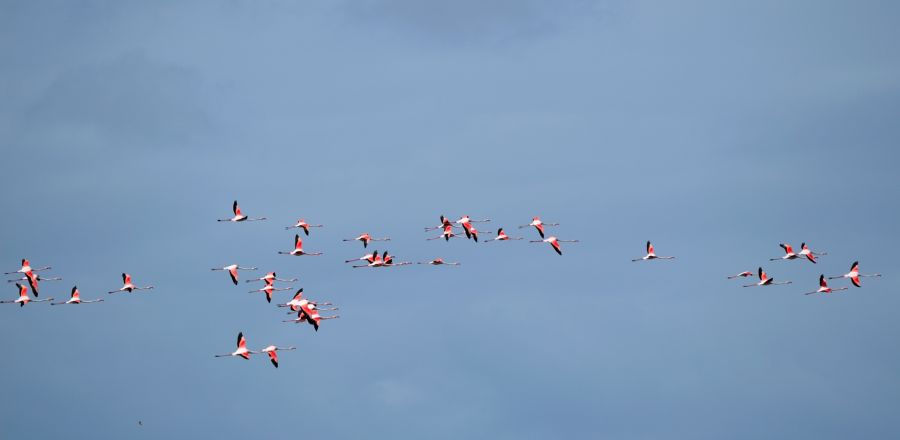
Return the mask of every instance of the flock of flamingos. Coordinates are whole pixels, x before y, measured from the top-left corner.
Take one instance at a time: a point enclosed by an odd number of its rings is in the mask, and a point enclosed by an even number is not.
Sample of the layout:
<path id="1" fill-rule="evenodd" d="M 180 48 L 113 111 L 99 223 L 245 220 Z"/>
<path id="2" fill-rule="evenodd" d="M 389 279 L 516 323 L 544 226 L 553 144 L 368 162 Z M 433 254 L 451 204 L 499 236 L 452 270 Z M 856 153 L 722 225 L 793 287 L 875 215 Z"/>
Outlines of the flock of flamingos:
<path id="1" fill-rule="evenodd" d="M 22 276 L 7 282 L 16 282 L 18 299 L 0 302 L 24 306 L 32 302 L 48 302 L 52 305 L 71 305 L 101 302 L 105 299 L 82 300 L 77 286 L 72 287 L 69 300 L 62 302 L 52 302 L 54 298 L 39 299 L 39 282 L 58 280 L 62 278 L 48 278 L 36 273 L 52 267 L 32 267 L 28 259 L 22 259 L 20 270 L 4 274 Z M 290 309 L 288 313 L 297 317 L 283 322 L 308 323 L 317 331 L 323 320 L 339 318 L 339 315 L 321 316 L 318 311 L 337 311 L 337 307 L 323 308 L 319 306 L 334 306 L 329 302 L 318 302 L 305 298 L 301 287 L 295 293 L 291 300 L 277 306 Z M 454 222 L 440 215 L 440 225 L 425 228 L 425 232 L 440 230 L 441 234 L 425 240 L 451 239 L 464 237 L 478 242 L 480 234 L 488 235 L 492 232 L 479 232 L 473 224 L 490 222 L 490 219 L 473 220 L 466 214 Z M 459 262 L 447 262 L 440 258 L 422 262 L 394 261 L 394 256 L 383 250 L 381 254 L 376 250 L 357 258 L 346 260 L 345 263 L 361 262 L 352 268 L 384 268 L 418 264 L 459 266 Z M 267 353 L 273 366 L 278 367 L 278 351 L 288 351 L 296 348 L 270 345 L 257 351 L 250 350 L 242 332 L 237 335 L 237 348 L 232 353 L 214 355 L 218 357 L 241 357 L 248 360 L 252 354 Z M 861 274 L 858 261 L 851 264 L 849 272 L 842 275 L 828 277 L 820 274 L 818 289 L 804 294 L 827 293 L 848 289 L 848 287 L 832 288 L 828 286 L 828 279 L 848 279 L 856 287 L 861 287 L 861 277 L 880 277 L 881 274 Z M 545 223 L 538 217 L 534 217 L 531 222 L 518 228 L 534 228 L 541 239 L 528 241 L 534 243 L 548 243 L 557 254 L 562 255 L 561 243 L 575 243 L 579 240 L 563 240 L 551 235 L 545 237 L 545 228 L 559 226 L 559 223 Z M 791 245 L 782 243 L 780 247 L 784 250 L 784 255 L 769 261 L 806 260 L 815 264 L 819 256 L 828 255 L 823 252 L 814 252 L 803 242 L 799 252 L 795 252 Z M 293 289 L 275 287 L 276 282 L 290 283 L 298 280 L 278 278 L 275 272 L 270 272 L 265 275 L 245 282 L 264 282 L 263 287 L 249 292 L 264 292 L 267 302 L 271 303 L 273 292 Z M 760 267 L 755 273 L 759 281 L 742 287 L 758 287 L 791 284 L 791 281 L 776 281 Z M 123 272 L 121 288 L 107 292 L 111 294 L 153 289 L 153 285 L 143 286 L 134 285 L 130 274 Z M 294 238 L 294 248 L 289 251 L 278 251 L 281 255 L 300 256 L 320 256 L 323 252 L 309 252 L 304 250 L 302 237 L 297 233 Z M 266 217 L 252 218 L 243 214 L 238 203 L 233 201 L 233 217 L 217 220 L 221 222 L 245 222 L 266 220 Z M 257 270 L 257 267 L 246 267 L 233 264 L 219 268 L 212 271 L 227 271 L 234 286 L 239 284 L 239 270 Z M 645 255 L 631 261 L 670 260 L 675 256 L 658 256 L 652 244 L 648 240 Z M 353 238 L 349 238 L 342 241 L 360 241 L 365 249 L 371 242 L 390 241 L 390 237 L 374 238 L 367 232 Z M 324 225 L 310 224 L 301 218 L 293 225 L 284 229 L 301 229 L 306 237 L 310 235 L 310 228 L 318 228 Z M 486 243 L 526 239 L 507 235 L 501 226 L 492 239 L 481 242 Z M 754 271 L 744 271 L 727 278 L 732 279 L 754 276 Z M 29 297 L 29 289 L 33 292 L 35 299 Z"/>

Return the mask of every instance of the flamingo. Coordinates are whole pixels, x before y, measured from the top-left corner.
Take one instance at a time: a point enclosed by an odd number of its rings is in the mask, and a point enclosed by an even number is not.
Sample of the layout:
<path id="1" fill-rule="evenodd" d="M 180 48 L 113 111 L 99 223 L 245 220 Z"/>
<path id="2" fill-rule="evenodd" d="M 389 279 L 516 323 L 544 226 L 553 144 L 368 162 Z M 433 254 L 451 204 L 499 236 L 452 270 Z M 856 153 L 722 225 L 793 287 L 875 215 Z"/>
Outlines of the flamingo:
<path id="1" fill-rule="evenodd" d="M 81 300 L 79 291 L 76 285 L 71 289 L 70 299 L 64 302 L 51 303 L 51 305 L 79 304 L 93 303 L 102 302 L 105 300 L 101 298 L 94 300 Z"/>
<path id="2" fill-rule="evenodd" d="M 726 278 L 730 279 L 734 279 L 740 277 L 748 277 L 753 275 L 753 272 L 751 271 L 744 271 L 735 275 L 729 276 Z"/>
<path id="3" fill-rule="evenodd" d="M 346 242 L 351 241 L 361 241 L 365 249 L 370 242 L 377 241 L 388 241 L 392 240 L 388 237 L 380 238 L 374 238 L 368 233 L 364 233 L 352 239 L 343 239 L 342 241 Z"/>
<path id="4" fill-rule="evenodd" d="M 785 252 L 784 256 L 777 258 L 770 258 L 770 261 L 778 261 L 791 260 L 801 258 L 801 255 L 794 252 L 792 246 L 784 243 L 780 243 L 779 246 L 783 248 Z"/>
<path id="5" fill-rule="evenodd" d="M 675 256 L 656 256 L 654 248 L 650 241 L 646 241 L 646 249 L 647 253 L 644 257 L 632 260 L 633 262 L 640 261 L 645 261 L 657 259 L 675 259 Z"/>
<path id="6" fill-rule="evenodd" d="M 484 241 L 484 243 L 488 243 L 496 241 L 520 240 L 522 240 L 525 238 L 523 237 L 509 237 L 505 232 L 502 227 L 497 230 L 497 235 L 494 239 Z"/>
<path id="7" fill-rule="evenodd" d="M 50 298 L 38 300 L 37 299 L 33 300 L 28 296 L 28 288 L 16 282 L 16 286 L 19 290 L 19 297 L 15 300 L 0 301 L 0 303 L 17 303 L 21 307 L 25 305 L 30 302 L 42 302 L 51 301 L 55 298 Z"/>
<path id="8" fill-rule="evenodd" d="M 245 283 L 255 282 L 259 281 L 263 281 L 269 283 L 276 281 L 287 282 L 293 282 L 297 281 L 297 278 L 288 279 L 284 279 L 278 278 L 275 272 L 268 272 L 265 276 L 258 278 L 250 280 L 246 280 Z"/>
<path id="9" fill-rule="evenodd" d="M 239 356 L 245 359 L 249 359 L 251 354 L 259 353 L 246 349 L 247 342 L 242 332 L 239 332 L 237 339 L 237 348 L 234 352 L 227 354 L 218 354 L 214 356 L 217 357 Z"/>
<path id="10" fill-rule="evenodd" d="M 443 229 L 449 226 L 453 227 L 453 223 L 449 222 L 451 221 L 442 215 L 440 217 L 441 225 L 433 227 L 428 227 L 424 228 L 426 232 L 429 231 L 434 230 Z"/>
<path id="11" fill-rule="evenodd" d="M 227 221 L 232 222 L 257 221 L 262 220 L 267 220 L 266 217 L 253 218 L 249 218 L 247 215 L 243 215 L 237 201 L 235 200 L 232 208 L 234 215 L 233 217 L 225 219 L 218 219 L 219 222 L 223 222 Z"/>
<path id="12" fill-rule="evenodd" d="M 238 270 L 257 270 L 257 267 L 242 267 L 237 264 L 233 264 L 220 268 L 212 268 L 211 271 L 227 271 L 229 274 L 234 285 L 238 284 L 239 277 L 238 274 Z"/>
<path id="13" fill-rule="evenodd" d="M 249 293 L 264 292 L 266 295 L 267 302 L 271 304 L 272 293 L 276 291 L 281 291 L 292 290 L 289 288 L 275 288 L 273 283 L 267 282 L 264 287 L 253 291 L 249 291 Z"/>
<path id="14" fill-rule="evenodd" d="M 318 256 L 324 254 L 321 252 L 305 252 L 302 247 L 302 240 L 298 234 L 295 235 L 295 249 L 289 252 L 283 251 L 277 252 L 280 254 L 296 256 L 306 256 L 304 255 L 313 256 Z"/>
<path id="15" fill-rule="evenodd" d="M 307 304 L 302 306 L 299 314 L 305 315 L 306 320 L 309 324 L 313 326 L 317 333 L 321 320 L 334 319 L 341 317 L 339 315 L 325 316 L 320 316 L 314 304 Z"/>
<path id="16" fill-rule="evenodd" d="M 278 358 L 277 351 L 285 351 L 294 350 L 297 348 L 292 346 L 290 347 L 279 347 L 274 345 L 270 345 L 262 349 L 259 353 L 264 353 L 268 354 L 271 362 L 275 368 L 278 368 Z"/>
<path id="17" fill-rule="evenodd" d="M 28 259 L 21 259 L 21 267 L 19 270 L 12 272 L 7 272 L 3 274 L 10 275 L 19 273 L 26 274 L 30 272 L 34 272 L 46 270 L 53 268 L 51 266 L 47 266 L 38 268 L 32 268 Z"/>
<path id="18" fill-rule="evenodd" d="M 152 285 L 148 286 L 139 287 L 134 285 L 131 279 L 131 275 L 126 273 L 122 273 L 123 286 L 117 290 L 108 292 L 110 294 L 112 294 L 125 291 L 130 292 L 137 290 L 148 290 L 155 288 Z"/>
<path id="19" fill-rule="evenodd" d="M 536 229 L 539 234 L 541 238 L 544 238 L 544 226 L 559 226 L 559 223 L 546 223 L 541 220 L 538 216 L 534 216 L 532 221 L 528 224 L 519 226 L 520 229 L 525 228 L 532 227 L 532 226 Z"/>
<path id="20" fill-rule="evenodd" d="M 367 259 L 364 261 L 368 261 L 368 264 L 362 265 L 356 265 L 352 266 L 353 268 L 368 267 L 379 267 L 384 265 L 383 257 L 378 255 L 378 251 L 377 250 L 373 252 L 371 259 Z"/>
<path id="21" fill-rule="evenodd" d="M 819 283 L 820 287 L 815 291 L 805 293 L 805 295 L 809 295 L 817 293 L 830 293 L 836 291 L 847 290 L 849 287 L 833 288 L 828 287 L 826 279 L 824 274 L 820 274 Z"/>
<path id="22" fill-rule="evenodd" d="M 580 240 L 561 240 L 554 236 L 551 236 L 547 238 L 542 240 L 531 240 L 528 242 L 535 243 L 541 243 L 543 242 L 550 243 L 554 250 L 560 255 L 562 255 L 561 247 L 559 243 L 567 242 L 570 243 L 576 243 Z"/>
<path id="23" fill-rule="evenodd" d="M 297 308 L 297 317 L 293 319 L 287 320 L 283 320 L 282 322 L 298 324 L 302 323 L 307 322 L 307 316 L 299 305 Z M 311 309 L 314 309 L 320 311 L 336 311 L 340 309 L 336 307 L 324 309 L 320 309 L 315 303 L 310 301 L 309 304 Z M 293 313 L 292 311 L 287 314 Z"/>
<path id="24" fill-rule="evenodd" d="M 820 252 L 814 252 L 810 249 L 808 247 L 804 241 L 801 245 L 801 250 L 799 253 L 800 256 L 804 256 L 810 261 L 815 264 L 817 262 L 815 256 L 823 256 L 828 254 L 824 252 L 818 253 Z"/>
<path id="25" fill-rule="evenodd" d="M 310 224 L 306 222 L 303 218 L 300 218 L 295 224 L 291 226 L 285 227 L 285 230 L 289 230 L 295 228 L 301 228 L 308 237 L 309 234 L 309 228 L 314 227 L 324 227 L 320 224 Z"/>
<path id="26" fill-rule="evenodd" d="M 347 263 L 359 261 L 366 261 L 370 263 L 372 262 L 377 254 L 377 250 L 373 253 L 367 254 L 361 257 L 354 259 L 349 260 L 345 260 L 345 263 Z"/>
<path id="27" fill-rule="evenodd" d="M 410 262 L 402 262 L 394 263 L 393 256 L 388 255 L 388 251 L 384 251 L 382 257 L 383 267 L 388 267 L 408 265 L 414 264 Z"/>
<path id="28" fill-rule="evenodd" d="M 492 220 L 490 219 L 485 219 L 475 220 L 471 219 L 468 215 L 465 215 L 456 220 L 455 224 L 462 226 L 464 226 L 471 223 L 490 222 Z"/>
<path id="29" fill-rule="evenodd" d="M 20 278 L 9 280 L 6 282 L 29 281 L 33 276 L 38 281 L 57 281 L 63 279 L 60 277 L 55 277 L 49 278 L 40 276 L 39 274 L 35 274 L 31 272 L 28 272 L 32 274 L 30 276 L 27 272 L 26 275 Z"/>
<path id="30" fill-rule="evenodd" d="M 881 274 L 861 274 L 859 271 L 859 262 L 855 261 L 851 266 L 850 272 L 840 276 L 836 276 L 828 277 L 828 279 L 849 278 L 854 286 L 861 287 L 860 277 L 881 277 Z"/>
<path id="31" fill-rule="evenodd" d="M 288 302 L 284 304 L 279 304 L 278 307 L 287 307 L 291 309 L 290 313 L 299 311 L 302 306 L 308 303 L 318 304 L 318 302 L 313 301 L 303 298 L 303 288 L 299 288 L 292 299 Z M 332 303 L 328 302 L 323 302 L 322 305 L 333 305 Z"/>
<path id="32" fill-rule="evenodd" d="M 453 225 L 448 225 L 444 226 L 442 234 L 436 237 L 427 238 L 426 241 L 439 239 L 444 238 L 446 242 L 451 238 L 458 237 L 453 231 Z"/>
<path id="33" fill-rule="evenodd" d="M 478 242 L 478 235 L 479 231 L 470 223 L 464 223 L 463 226 L 467 238 L 472 238 L 476 242 Z M 489 234 L 489 231 L 484 233 Z"/>
<path id="34" fill-rule="evenodd" d="M 791 281 L 779 282 L 775 282 L 773 278 L 769 278 L 760 266 L 758 272 L 758 276 L 760 280 L 758 283 L 747 285 L 742 286 L 745 287 L 750 287 L 763 286 L 778 285 L 791 284 Z"/>
<path id="35" fill-rule="evenodd" d="M 446 262 L 441 258 L 436 258 L 432 260 L 425 262 L 419 262 L 416 264 L 425 264 L 438 266 L 436 265 L 443 265 L 458 266 L 461 264 L 458 262 Z"/>

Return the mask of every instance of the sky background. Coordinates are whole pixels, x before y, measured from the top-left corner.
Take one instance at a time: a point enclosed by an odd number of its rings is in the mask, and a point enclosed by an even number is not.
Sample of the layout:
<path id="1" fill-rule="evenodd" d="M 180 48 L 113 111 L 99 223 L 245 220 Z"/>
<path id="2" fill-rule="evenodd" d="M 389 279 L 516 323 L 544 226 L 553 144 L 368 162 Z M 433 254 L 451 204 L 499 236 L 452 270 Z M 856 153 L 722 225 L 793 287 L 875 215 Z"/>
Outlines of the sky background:
<path id="1" fill-rule="evenodd" d="M 323 438 L 566 438 L 815 439 L 900 437 L 899 277 L 889 251 L 898 248 L 900 135 L 900 3 L 883 1 L 454 1 L 372 0 L 352 1 L 93 2 L 71 1 L 0 2 L 0 140 L 3 165 L 0 261 L 5 271 L 16 270 L 23 256 L 66 280 L 42 285 L 41 297 L 64 299 L 75 283 L 85 299 L 106 296 L 105 303 L 76 307 L 0 307 L 3 344 L 0 438 L 252 438 L 280 436 Z M 286 314 L 212 269 L 234 262 L 298 278 L 310 298 L 337 302 L 342 319 L 325 322 L 320 330 L 280 322 Z M 562 224 L 551 233 L 582 243 L 565 245 L 562 258 L 545 244 L 424 241 L 440 215 L 493 218 L 486 227 L 535 238 L 535 231 L 514 229 L 536 215 Z M 352 270 L 342 261 L 363 255 L 362 245 L 340 241 L 365 232 L 394 238 L 374 247 L 415 262 L 442 256 L 463 266 Z M 831 296 L 806 296 L 821 274 L 842 275 L 857 258 L 865 271 L 886 275 Z M 282 355 L 277 371 L 264 359 L 216 359 L 213 354 L 231 352 L 240 330 L 255 350 L 270 344 L 298 346 Z M 293 259 L 275 253 L 292 247 L 293 233 L 282 229 L 300 217 L 327 227 L 313 230 L 304 247 L 325 256 Z M 747 290 L 725 276 L 764 264 L 771 275 L 794 285 Z M 783 254 L 777 243 L 803 241 L 829 254 L 818 263 L 767 261 Z M 125 270 L 154 291 L 110 297 Z M 235 198 L 250 216 L 268 216 L 269 222 L 221 224 Z M 635 264 L 647 239 L 676 260 Z M 8 283 L 1 297 L 14 300 L 17 291 Z"/>

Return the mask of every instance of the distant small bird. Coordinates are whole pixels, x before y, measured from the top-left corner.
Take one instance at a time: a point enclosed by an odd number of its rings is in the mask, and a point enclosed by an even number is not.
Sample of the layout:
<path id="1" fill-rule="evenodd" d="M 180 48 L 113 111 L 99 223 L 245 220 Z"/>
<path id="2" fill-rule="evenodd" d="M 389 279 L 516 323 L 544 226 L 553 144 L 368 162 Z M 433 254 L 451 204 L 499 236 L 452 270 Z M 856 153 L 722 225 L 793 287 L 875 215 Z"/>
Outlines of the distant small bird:
<path id="1" fill-rule="evenodd" d="M 752 271 L 745 271 L 734 275 L 726 277 L 729 279 L 735 279 L 739 277 L 747 277 L 752 276 L 754 275 Z"/>
<path id="2" fill-rule="evenodd" d="M 849 278 L 854 286 L 861 287 L 860 277 L 881 277 L 881 274 L 861 274 L 859 270 L 859 263 L 860 262 L 856 261 L 851 265 L 850 272 L 840 276 L 836 276 L 828 277 L 828 279 Z"/>
<path id="3" fill-rule="evenodd" d="M 318 256 L 324 254 L 321 252 L 305 252 L 303 249 L 303 244 L 302 240 L 298 233 L 295 237 L 295 249 L 289 252 L 283 251 L 277 252 L 280 254 L 296 256 Z"/>
<path id="4" fill-rule="evenodd" d="M 835 288 L 833 289 L 827 286 L 827 282 L 825 276 L 821 274 L 819 279 L 819 283 L 820 287 L 815 291 L 805 293 L 805 295 L 809 295 L 817 293 L 830 293 L 834 291 L 848 290 L 848 287 Z"/>
<path id="5" fill-rule="evenodd" d="M 443 231 L 441 235 L 435 237 L 427 238 L 426 241 L 433 240 L 437 240 L 442 238 L 448 241 L 452 238 L 457 237 L 453 230 L 453 225 L 447 225 L 443 227 Z"/>
<path id="6" fill-rule="evenodd" d="M 388 237 L 380 238 L 374 238 L 368 233 L 364 233 L 352 239 L 343 239 L 342 241 L 346 242 L 351 241 L 361 241 L 365 249 L 370 242 L 377 241 L 388 241 L 392 240 Z"/>
<path id="7" fill-rule="evenodd" d="M 242 332 L 239 332 L 237 339 L 237 348 L 234 352 L 227 354 L 218 354 L 214 357 L 220 357 L 239 356 L 245 359 L 249 359 L 252 354 L 258 353 L 247 349 L 247 342 Z"/>
<path id="8" fill-rule="evenodd" d="M 286 231 L 295 228 L 301 228 L 308 237 L 309 234 L 309 228 L 314 227 L 324 227 L 320 224 L 310 224 L 306 222 L 303 218 L 300 218 L 295 224 L 291 226 L 285 227 Z"/>
<path id="9" fill-rule="evenodd" d="M 758 272 L 759 282 L 754 284 L 746 285 L 742 286 L 745 287 L 767 286 L 774 285 L 780 285 L 791 284 L 791 281 L 779 282 L 775 282 L 773 278 L 768 277 L 761 267 L 759 267 Z"/>
<path id="10" fill-rule="evenodd" d="M 636 259 L 632 259 L 633 262 L 642 261 L 646 261 L 658 259 L 675 259 L 675 256 L 656 256 L 654 247 L 649 240 L 646 243 L 646 250 L 647 254 L 643 257 Z"/>
<path id="11" fill-rule="evenodd" d="M 552 248 L 560 255 L 562 255 L 561 247 L 559 243 L 567 242 L 570 243 L 576 243 L 580 240 L 561 240 L 554 236 L 551 236 L 547 238 L 542 240 L 531 240 L 528 242 L 535 243 L 540 243 L 545 242 L 551 244 Z"/>
<path id="12" fill-rule="evenodd" d="M 440 219 L 441 225 L 432 227 L 428 227 L 424 228 L 426 232 L 428 231 L 442 229 L 446 228 L 447 226 L 454 227 L 453 223 L 451 223 L 449 219 L 448 219 L 442 215 L 441 214 Z"/>
<path id="13" fill-rule="evenodd" d="M 108 292 L 110 294 L 112 294 L 125 291 L 130 292 L 137 290 L 147 290 L 155 288 L 153 285 L 140 287 L 136 286 L 132 283 L 131 275 L 126 273 L 122 273 L 123 286 L 117 290 Z"/>
<path id="14" fill-rule="evenodd" d="M 492 220 L 490 219 L 483 219 L 477 220 L 471 219 L 468 215 L 464 215 L 457 220 L 456 220 L 455 224 L 462 226 L 472 223 L 490 222 Z"/>
<path id="15" fill-rule="evenodd" d="M 82 304 L 102 302 L 105 300 L 101 298 L 94 300 L 81 300 L 79 291 L 77 286 L 73 286 L 70 295 L 70 299 L 64 302 L 51 303 L 51 305 L 78 304 Z"/>
<path id="16" fill-rule="evenodd" d="M 541 238 L 544 238 L 544 226 L 559 226 L 559 223 L 546 223 L 541 220 L 538 216 L 534 216 L 532 221 L 528 224 L 519 226 L 520 229 L 524 228 L 533 227 L 537 230 Z"/>
<path id="17" fill-rule="evenodd" d="M 226 222 L 224 221 L 233 222 L 256 221 L 264 220 L 268 219 L 264 217 L 254 218 L 250 218 L 242 213 L 237 201 L 235 200 L 232 208 L 234 215 L 233 217 L 225 219 L 218 219 L 219 222 Z"/>
<path id="18" fill-rule="evenodd" d="M 237 264 L 233 264 L 220 268 L 212 268 L 211 271 L 227 271 L 234 285 L 237 285 L 239 279 L 238 270 L 257 270 L 257 267 L 242 267 Z"/>

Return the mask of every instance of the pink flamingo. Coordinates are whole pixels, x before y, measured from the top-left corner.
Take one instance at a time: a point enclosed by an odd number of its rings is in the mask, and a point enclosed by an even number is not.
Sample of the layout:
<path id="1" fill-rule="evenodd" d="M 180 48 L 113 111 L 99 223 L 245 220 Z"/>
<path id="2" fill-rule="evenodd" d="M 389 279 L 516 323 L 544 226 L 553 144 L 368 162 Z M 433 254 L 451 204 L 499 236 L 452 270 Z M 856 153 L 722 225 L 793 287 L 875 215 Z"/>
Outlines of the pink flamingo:
<path id="1" fill-rule="evenodd" d="M 801 256 L 794 252 L 792 246 L 784 243 L 780 243 L 779 246 L 783 248 L 785 252 L 784 256 L 777 258 L 770 258 L 770 261 L 778 261 L 791 260 L 801 258 Z"/>
<path id="2" fill-rule="evenodd" d="M 294 228 L 298 228 L 303 229 L 305 235 L 309 236 L 309 228 L 314 227 L 324 227 L 320 224 L 310 224 L 306 222 L 303 218 L 301 218 L 292 226 L 285 227 L 285 230 L 289 230 Z"/>
<path id="3" fill-rule="evenodd" d="M 246 280 L 245 283 L 255 282 L 259 281 L 263 281 L 269 283 L 276 281 L 285 282 L 293 282 L 297 281 L 297 278 L 288 279 L 284 279 L 278 278 L 275 272 L 268 272 L 265 276 L 258 278 L 250 280 Z"/>
<path id="4" fill-rule="evenodd" d="M 271 304 L 272 293 L 276 291 L 282 291 L 291 290 L 291 288 L 275 288 L 273 283 L 267 282 L 265 286 L 259 289 L 248 292 L 251 293 L 264 292 L 266 295 L 267 302 Z"/>
<path id="5" fill-rule="evenodd" d="M 509 237 L 505 232 L 502 227 L 497 230 L 497 235 L 494 239 L 484 241 L 484 243 L 488 243 L 496 241 L 520 240 L 522 240 L 525 238 L 523 237 Z"/>
<path id="6" fill-rule="evenodd" d="M 813 263 L 817 263 L 816 256 L 823 256 L 828 254 L 824 252 L 818 253 L 820 252 L 814 252 L 807 246 L 804 241 L 801 245 L 801 250 L 799 253 L 800 256 L 806 257 L 809 261 Z"/>
<path id="7" fill-rule="evenodd" d="M 318 256 L 324 254 L 321 252 L 304 252 L 302 245 L 302 240 L 298 233 L 295 237 L 295 249 L 289 252 L 281 251 L 277 252 L 280 254 L 296 256 L 306 256 L 304 255 L 313 256 Z"/>
<path id="8" fill-rule="evenodd" d="M 226 222 L 224 221 L 233 222 L 255 221 L 264 220 L 268 219 L 264 217 L 254 218 L 250 218 L 246 215 L 243 215 L 236 199 L 233 203 L 233 209 L 234 216 L 230 218 L 224 219 L 218 219 L 219 222 Z"/>
<path id="9" fill-rule="evenodd" d="M 540 243 L 545 242 L 551 244 L 552 248 L 560 255 L 562 255 L 561 247 L 559 243 L 567 242 L 570 243 L 576 243 L 580 240 L 561 240 L 554 236 L 551 236 L 542 240 L 531 240 L 528 242 L 535 243 Z"/>
<path id="10" fill-rule="evenodd" d="M 828 287 L 827 282 L 825 276 L 821 274 L 819 279 L 819 283 L 820 287 L 815 291 L 805 293 L 805 295 L 809 295 L 817 293 L 830 293 L 836 291 L 847 290 L 849 287 L 833 288 Z"/>
<path id="11" fill-rule="evenodd" d="M 458 262 L 447 262 L 445 261 L 441 258 L 436 258 L 432 260 L 425 262 L 419 262 L 416 264 L 425 264 L 437 266 L 440 265 L 458 266 L 461 264 Z"/>
<path id="12" fill-rule="evenodd" d="M 16 282 L 16 286 L 19 290 L 19 296 L 16 300 L 0 301 L 0 303 L 17 303 L 21 307 L 25 305 L 30 302 L 42 302 L 51 301 L 55 298 L 50 298 L 38 300 L 37 299 L 33 300 L 28 296 L 28 288 Z"/>
<path id="13" fill-rule="evenodd" d="M 95 303 L 105 301 L 102 298 L 94 300 L 81 300 L 79 291 L 76 285 L 71 289 L 70 299 L 64 302 L 51 303 L 51 305 L 79 304 Z"/>
<path id="14" fill-rule="evenodd" d="M 14 272 L 7 272 L 3 274 L 10 275 L 18 273 L 27 274 L 31 272 L 35 272 L 39 271 L 48 270 L 52 268 L 51 266 L 47 266 L 38 268 L 32 268 L 28 259 L 21 259 L 21 268 Z"/>
<path id="15" fill-rule="evenodd" d="M 675 256 L 656 256 L 654 248 L 650 241 L 646 241 L 646 249 L 647 253 L 644 257 L 632 260 L 633 262 L 642 261 L 646 261 L 658 259 L 675 259 Z"/>
<path id="16" fill-rule="evenodd" d="M 108 292 L 110 294 L 126 291 L 130 293 L 131 292 L 137 290 L 148 290 L 155 288 L 152 285 L 148 286 L 139 287 L 134 285 L 131 279 L 131 275 L 122 272 L 123 286 L 117 290 Z"/>
<path id="17" fill-rule="evenodd" d="M 533 227 L 537 230 L 541 238 L 544 238 L 544 226 L 559 226 L 559 223 L 546 223 L 541 220 L 538 216 L 534 216 L 532 221 L 528 224 L 519 226 L 520 229 L 524 228 Z"/>
<path id="18" fill-rule="evenodd" d="M 247 349 L 247 342 L 241 331 L 237 337 L 237 348 L 234 352 L 226 354 L 218 354 L 214 357 L 220 357 L 239 356 L 245 359 L 249 359 L 252 354 L 258 353 Z"/>
<path id="19" fill-rule="evenodd" d="M 292 346 L 290 347 L 279 347 L 274 345 L 270 345 L 262 349 L 259 353 L 264 353 L 268 354 L 271 362 L 275 368 L 278 368 L 278 358 L 277 351 L 285 351 L 294 350 L 297 348 Z"/>
<path id="20" fill-rule="evenodd" d="M 753 276 L 753 272 L 751 271 L 745 271 L 734 275 L 726 277 L 729 279 L 735 279 L 739 277 L 748 277 Z"/>
<path id="21" fill-rule="evenodd" d="M 854 286 L 861 287 L 860 277 L 881 277 L 881 274 L 861 274 L 859 270 L 859 262 L 855 261 L 851 266 L 850 272 L 840 276 L 836 276 L 828 277 L 828 279 L 849 278 Z"/>
<path id="22" fill-rule="evenodd" d="M 745 287 L 767 286 L 774 285 L 780 285 L 791 284 L 791 281 L 779 282 L 775 282 L 773 278 L 769 278 L 760 266 L 758 270 L 758 276 L 760 281 L 758 283 L 742 286 Z"/>
<path id="23" fill-rule="evenodd" d="M 353 241 L 361 241 L 365 249 L 370 242 L 377 241 L 388 241 L 392 240 L 388 237 L 380 238 L 375 238 L 371 237 L 371 235 L 367 233 L 364 233 L 352 239 L 343 239 L 344 242 Z"/>
<path id="24" fill-rule="evenodd" d="M 233 264 L 220 268 L 212 268 L 211 271 L 227 271 L 234 285 L 237 285 L 239 280 L 238 270 L 257 270 L 257 267 L 242 267 L 237 264 Z"/>

